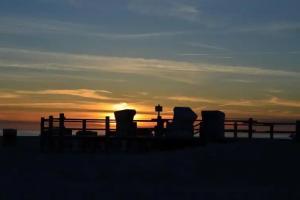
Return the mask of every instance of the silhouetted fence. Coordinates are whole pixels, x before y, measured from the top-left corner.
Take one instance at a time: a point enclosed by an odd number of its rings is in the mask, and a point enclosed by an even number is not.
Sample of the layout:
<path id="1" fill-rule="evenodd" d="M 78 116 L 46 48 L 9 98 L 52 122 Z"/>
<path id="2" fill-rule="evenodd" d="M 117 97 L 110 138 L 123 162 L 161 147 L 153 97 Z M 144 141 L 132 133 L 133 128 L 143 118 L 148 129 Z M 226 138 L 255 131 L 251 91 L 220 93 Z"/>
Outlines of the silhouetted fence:
<path id="1" fill-rule="evenodd" d="M 69 118 L 65 118 L 64 114 L 60 114 L 60 118 L 54 118 L 53 116 L 49 116 L 49 118 L 41 118 L 41 135 L 42 137 L 45 133 L 58 136 L 61 135 L 70 136 L 74 135 L 72 131 L 83 131 L 81 132 L 96 131 L 98 136 L 105 136 L 107 137 L 114 136 L 116 132 L 116 121 L 107 116 L 105 119 L 87 119 Z M 296 135 L 296 122 L 265 122 L 257 121 L 251 118 L 246 120 L 240 119 L 229 119 L 225 120 L 225 132 L 227 137 L 231 132 L 233 138 L 238 138 L 240 134 L 247 135 L 250 140 L 255 135 L 264 134 L 268 134 L 271 139 L 275 139 L 274 138 L 276 134 L 286 134 L 287 136 L 291 136 Z M 172 119 L 152 119 L 150 120 L 134 120 L 134 122 L 143 124 L 136 130 L 146 130 L 154 136 L 155 134 L 155 126 L 160 123 L 158 127 L 162 127 L 163 128 L 167 126 L 167 124 L 172 122 Z M 201 135 L 201 120 L 196 120 L 194 127 L 195 138 L 196 137 Z M 68 134 L 66 134 L 66 130 L 69 130 Z M 138 132 L 136 136 L 139 136 Z"/>
<path id="2" fill-rule="evenodd" d="M 116 121 L 107 117 L 104 119 L 88 119 L 66 118 L 62 113 L 57 119 L 50 115 L 49 118 L 41 118 L 41 141 L 41 150 L 61 150 L 68 148 L 73 149 L 74 143 L 81 149 L 88 149 L 94 151 L 98 148 L 108 152 L 112 149 L 122 150 L 134 149 L 134 151 L 141 151 L 141 149 L 167 149 L 204 144 L 208 141 L 204 135 L 203 120 L 196 120 L 194 124 L 194 136 L 188 137 L 167 137 L 169 123 L 173 123 L 171 119 L 162 119 L 162 118 L 147 120 L 134 120 L 137 125 L 136 133 L 132 135 L 118 135 L 116 128 Z M 232 138 L 247 137 L 250 139 L 261 134 L 268 134 L 271 139 L 274 139 L 276 134 L 285 134 L 287 138 L 294 135 L 298 141 L 300 134 L 300 122 L 261 122 L 250 118 L 246 120 L 236 119 L 229 119 L 225 120 L 224 125 L 225 138 L 231 137 Z"/>

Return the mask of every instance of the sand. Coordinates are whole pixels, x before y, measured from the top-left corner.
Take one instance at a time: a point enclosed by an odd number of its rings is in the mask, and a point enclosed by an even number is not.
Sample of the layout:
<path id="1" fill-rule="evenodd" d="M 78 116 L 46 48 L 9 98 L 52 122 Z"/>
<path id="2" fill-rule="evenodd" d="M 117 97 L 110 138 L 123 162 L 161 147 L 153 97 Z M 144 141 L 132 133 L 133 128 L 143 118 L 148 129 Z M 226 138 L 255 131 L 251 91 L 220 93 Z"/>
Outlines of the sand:
<path id="1" fill-rule="evenodd" d="M 300 199 L 300 192 L 299 188 L 300 182 L 300 144 L 286 140 L 276 140 L 256 139 L 252 141 L 245 140 L 233 141 L 222 144 L 211 144 L 204 146 L 161 152 L 133 153 L 116 152 L 107 154 L 99 152 L 94 154 L 74 152 L 56 153 L 40 153 L 39 148 L 39 142 L 38 137 L 18 137 L 17 147 L 0 147 L 0 156 L 1 160 L 0 169 L 0 199 L 74 199 L 193 199 L 258 199 Z"/>

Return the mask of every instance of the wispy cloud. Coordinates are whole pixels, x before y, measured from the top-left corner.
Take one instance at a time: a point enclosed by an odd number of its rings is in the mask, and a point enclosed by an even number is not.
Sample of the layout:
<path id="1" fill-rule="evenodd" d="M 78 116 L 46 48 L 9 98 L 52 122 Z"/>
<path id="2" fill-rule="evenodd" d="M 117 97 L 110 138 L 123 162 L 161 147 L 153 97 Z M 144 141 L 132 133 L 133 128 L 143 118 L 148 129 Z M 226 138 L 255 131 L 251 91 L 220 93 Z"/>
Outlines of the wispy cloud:
<path id="1" fill-rule="evenodd" d="M 121 57 L 97 56 L 78 54 L 43 52 L 31 50 L 4 48 L 0 48 L 1 57 L 0 58 L 0 67 L 4 67 L 11 66 L 23 68 L 33 68 L 47 70 L 56 69 L 54 70 L 81 71 L 81 70 L 88 71 L 106 71 L 110 72 L 140 74 L 161 77 L 180 81 L 184 81 L 183 73 L 187 75 L 190 74 L 194 76 L 197 73 L 213 73 L 258 76 L 274 76 L 283 77 L 300 78 L 300 72 L 296 71 L 290 71 L 282 69 L 272 69 L 243 66 L 236 66 L 216 65 L 201 63 L 196 63 L 177 61 L 152 59 Z M 191 81 L 192 77 L 186 76 L 186 82 Z"/>
<path id="2" fill-rule="evenodd" d="M 300 101 L 293 100 L 281 99 L 277 97 L 272 97 L 269 101 L 269 103 L 280 106 L 295 107 L 300 108 Z"/>
<path id="3" fill-rule="evenodd" d="M 254 80 L 244 79 L 227 79 L 224 81 L 231 82 L 239 83 L 246 84 L 250 84 L 256 82 Z"/>
<path id="4" fill-rule="evenodd" d="M 279 89 L 267 89 L 266 92 L 276 94 L 285 92 L 283 90 Z"/>
<path id="5" fill-rule="evenodd" d="M 251 99 L 246 99 L 236 100 L 232 100 L 224 101 L 224 105 L 223 103 L 222 106 L 235 106 L 242 107 L 240 106 L 251 107 L 264 107 L 271 106 L 284 107 L 299 108 L 300 106 L 300 101 L 285 99 L 276 97 L 272 97 L 268 99 L 259 99 L 255 100 Z"/>
<path id="6" fill-rule="evenodd" d="M 141 32 L 115 32 L 117 31 L 111 32 L 104 27 L 83 24 L 79 24 L 71 22 L 62 21 L 46 19 L 28 18 L 4 17 L 0 17 L 0 33 L 15 35 L 36 35 L 40 36 L 45 35 L 75 36 L 88 37 L 97 38 L 109 40 L 125 40 L 144 39 L 151 38 L 168 37 L 180 35 L 190 33 L 190 31 L 163 31 Z"/>
<path id="7" fill-rule="evenodd" d="M 243 26 L 233 28 L 226 31 L 227 32 L 243 32 L 262 33 L 272 33 L 277 32 L 296 31 L 300 31 L 300 23 L 298 22 L 294 22 L 288 21 L 284 22 L 280 22 L 276 21 L 278 22 L 271 22 L 263 24 L 259 24 Z"/>
<path id="8" fill-rule="evenodd" d="M 180 53 L 176 55 L 183 56 L 210 56 L 213 54 L 203 53 Z"/>
<path id="9" fill-rule="evenodd" d="M 20 95 L 14 93 L 8 92 L 0 91 L 0 99 L 3 98 L 3 99 L 18 98 Z"/>
<path id="10" fill-rule="evenodd" d="M 191 21 L 195 21 L 199 16 L 200 12 L 197 6 L 190 1 L 190 2 L 184 1 L 186 2 L 175 0 L 163 0 L 165 1 L 157 0 L 153 0 L 149 1 L 145 0 L 130 0 L 128 6 L 129 10 L 145 15 L 156 16 L 169 17 L 181 19 Z"/>
<path id="11" fill-rule="evenodd" d="M 69 90 L 71 89 L 65 90 L 67 89 L 53 90 L 53 89 L 51 90 L 32 91 L 16 91 L 16 93 L 21 94 L 30 94 L 49 95 L 66 95 L 77 96 L 87 98 L 89 98 L 101 100 L 112 100 L 112 98 L 99 94 L 100 93 L 111 93 L 111 92 L 104 90 L 95 90 L 85 89 L 81 89 Z"/>
<path id="12" fill-rule="evenodd" d="M 285 99 L 276 97 L 272 97 L 267 99 L 225 99 L 209 98 L 205 98 L 193 96 L 171 96 L 167 97 L 157 97 L 155 98 L 162 99 L 166 99 L 178 102 L 187 103 L 194 103 L 207 104 L 214 105 L 216 108 L 221 107 L 247 107 L 260 108 L 269 106 L 290 107 L 295 108 L 299 108 L 300 106 L 300 101 Z"/>
<path id="13" fill-rule="evenodd" d="M 181 102 L 186 102 L 201 103 L 216 103 L 216 101 L 214 100 L 197 97 L 185 96 L 171 96 L 166 98 L 169 100 L 171 100 Z"/>
<path id="14" fill-rule="evenodd" d="M 188 42 L 184 43 L 184 44 L 191 47 L 195 47 L 200 48 L 212 50 L 225 51 L 229 51 L 229 49 L 219 46 L 210 44 L 203 43 L 197 42 Z"/>

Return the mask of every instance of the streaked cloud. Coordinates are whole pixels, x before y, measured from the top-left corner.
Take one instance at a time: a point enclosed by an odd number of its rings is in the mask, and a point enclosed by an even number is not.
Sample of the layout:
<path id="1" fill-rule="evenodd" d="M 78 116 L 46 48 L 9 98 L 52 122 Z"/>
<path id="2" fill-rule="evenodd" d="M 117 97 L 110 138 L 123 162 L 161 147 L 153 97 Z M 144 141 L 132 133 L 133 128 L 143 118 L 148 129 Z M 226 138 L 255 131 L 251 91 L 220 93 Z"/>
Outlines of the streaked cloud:
<path id="1" fill-rule="evenodd" d="M 209 44 L 197 42 L 188 42 L 184 43 L 184 44 L 191 47 L 197 47 L 205 49 L 213 50 L 224 51 L 230 51 L 228 50 L 230 49 L 226 48 L 220 46 Z"/>
<path id="2" fill-rule="evenodd" d="M 173 101 L 189 103 L 197 103 L 212 104 L 216 106 L 217 107 L 221 106 L 222 107 L 228 107 L 232 106 L 239 107 L 255 107 L 259 108 L 264 107 L 277 105 L 276 106 L 288 107 L 292 107 L 296 108 L 300 107 L 300 101 L 294 100 L 283 99 L 278 97 L 273 97 L 265 99 L 226 99 L 208 98 L 204 98 L 192 96 L 170 96 L 168 97 L 156 97 L 156 98 L 172 100 Z"/>
<path id="3" fill-rule="evenodd" d="M 271 22 L 263 24 L 257 24 L 253 25 L 241 26 L 237 28 L 233 28 L 231 31 L 228 32 L 247 32 L 266 33 L 282 32 L 287 31 L 299 31 L 300 29 L 300 22 L 295 22 L 289 21 L 283 22 L 285 21 L 280 22 L 276 21 L 277 22 Z"/>
<path id="4" fill-rule="evenodd" d="M 21 94 L 30 94 L 49 95 L 66 95 L 77 96 L 87 98 L 91 98 L 101 100 L 112 100 L 112 98 L 99 94 L 100 93 L 111 93 L 111 92 L 103 90 L 99 90 L 81 89 L 74 89 L 76 90 L 64 89 L 56 90 L 50 89 L 52 90 L 33 91 L 16 91 L 16 93 Z"/>
<path id="5" fill-rule="evenodd" d="M 198 97 L 182 96 L 171 96 L 166 98 L 169 100 L 170 100 L 182 102 L 186 102 L 201 103 L 214 103 L 217 101 L 208 99 Z"/>
<path id="6" fill-rule="evenodd" d="M 123 32 L 110 31 L 105 27 L 82 24 L 71 22 L 54 20 L 48 19 L 28 18 L 4 17 L 0 17 L 0 33 L 15 35 L 21 35 L 37 36 L 48 35 L 55 36 L 53 35 L 68 36 L 76 36 L 96 38 L 104 39 L 109 40 L 125 40 L 144 39 L 151 38 L 149 39 L 164 37 L 169 37 L 181 35 L 188 34 L 192 31 L 163 31 L 141 32 Z"/>
<path id="7" fill-rule="evenodd" d="M 54 69 L 57 70 L 76 71 L 80 70 L 99 71 L 106 71 L 120 73 L 145 74 L 145 75 L 158 76 L 168 79 L 172 79 L 180 81 L 184 81 L 183 73 L 214 73 L 227 74 L 246 75 L 269 76 L 278 76 L 296 78 L 300 77 L 300 72 L 296 71 L 290 71 L 282 69 L 271 69 L 243 66 L 237 66 L 215 65 L 203 63 L 195 63 L 179 61 L 139 58 L 119 57 L 101 56 L 76 54 L 45 52 L 33 50 L 6 48 L 0 48 L 0 68 L 10 66 L 24 68 L 32 68 L 48 70 Z M 169 74 L 173 72 L 177 72 L 172 76 Z M 187 83 L 191 77 L 187 77 Z"/>
<path id="8" fill-rule="evenodd" d="M 200 12 L 197 6 L 191 1 L 166 0 L 160 1 L 162 0 L 153 0 L 149 1 L 145 0 L 130 0 L 128 6 L 129 10 L 145 15 L 176 18 L 191 21 L 196 21 L 199 16 Z"/>
<path id="9" fill-rule="evenodd" d="M 277 97 L 272 97 L 269 101 L 270 103 L 275 105 L 282 106 L 293 107 L 300 108 L 300 101 L 294 100 L 281 99 Z"/>
<path id="10" fill-rule="evenodd" d="M 0 99 L 3 98 L 7 99 L 12 98 L 18 98 L 19 96 L 19 95 L 14 93 L 8 92 L 6 92 L 0 91 Z"/>
<path id="11" fill-rule="evenodd" d="M 267 89 L 266 92 L 270 93 L 279 94 L 277 93 L 281 93 L 285 92 L 281 89 Z"/>
<path id="12" fill-rule="evenodd" d="M 254 80 L 244 79 L 240 79 L 236 78 L 238 79 L 225 79 L 225 81 L 230 82 L 240 83 L 244 84 L 248 84 L 255 83 L 255 81 Z"/>

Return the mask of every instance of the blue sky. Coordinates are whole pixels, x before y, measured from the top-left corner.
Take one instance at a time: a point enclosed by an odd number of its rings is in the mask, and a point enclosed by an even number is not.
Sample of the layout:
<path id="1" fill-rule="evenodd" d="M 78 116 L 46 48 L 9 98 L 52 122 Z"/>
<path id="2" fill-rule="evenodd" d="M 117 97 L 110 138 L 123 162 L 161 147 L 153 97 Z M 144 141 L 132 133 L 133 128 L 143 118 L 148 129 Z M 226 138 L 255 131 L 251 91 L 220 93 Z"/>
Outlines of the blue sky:
<path id="1" fill-rule="evenodd" d="M 112 0 L 108 1 L 82 0 L 1 0 L 0 5 L 0 106 L 5 107 L 2 118 L 14 116 L 20 109 L 37 116 L 50 111 L 59 112 L 63 104 L 76 104 L 103 107 L 93 112 L 112 110 L 120 105 L 140 108 L 150 113 L 154 104 L 162 102 L 171 107 L 178 104 L 191 106 L 198 111 L 202 109 L 220 109 L 228 112 L 232 116 L 242 116 L 251 115 L 263 117 L 272 116 L 276 113 L 281 117 L 288 117 L 296 118 L 300 113 L 299 87 L 300 65 L 300 15 L 298 10 L 300 2 L 295 0 L 226 0 Z M 67 111 L 80 115 L 71 106 Z M 23 99 L 28 102 L 27 107 L 20 104 Z M 98 98 L 97 94 L 106 98 Z"/>

